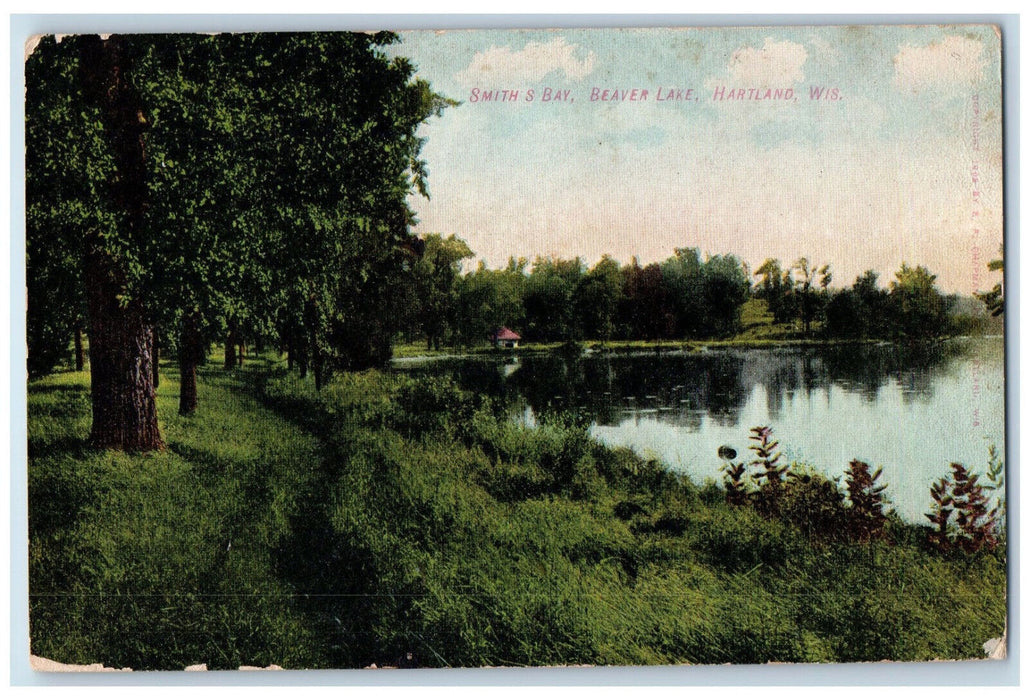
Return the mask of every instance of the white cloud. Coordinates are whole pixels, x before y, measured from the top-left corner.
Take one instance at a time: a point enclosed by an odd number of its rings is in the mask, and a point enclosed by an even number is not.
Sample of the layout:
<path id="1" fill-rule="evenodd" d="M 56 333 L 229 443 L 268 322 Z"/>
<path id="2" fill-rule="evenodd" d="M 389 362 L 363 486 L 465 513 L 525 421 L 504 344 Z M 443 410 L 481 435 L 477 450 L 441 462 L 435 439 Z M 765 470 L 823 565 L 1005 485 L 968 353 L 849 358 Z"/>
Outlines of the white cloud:
<path id="1" fill-rule="evenodd" d="M 804 80 L 802 69 L 808 55 L 803 45 L 789 41 L 776 42 L 771 38 L 766 38 L 762 48 L 743 47 L 733 52 L 728 65 L 729 75 L 728 80 L 737 85 L 760 87 L 785 87 Z"/>
<path id="2" fill-rule="evenodd" d="M 986 62 L 981 41 L 953 35 L 923 47 L 903 45 L 893 59 L 895 68 L 894 85 L 899 89 L 915 92 L 934 87 L 973 85 L 982 79 Z"/>
<path id="3" fill-rule="evenodd" d="M 563 37 L 556 37 L 547 43 L 530 42 L 521 50 L 514 52 L 510 46 L 494 47 L 475 54 L 470 64 L 456 75 L 457 80 L 464 85 L 483 83 L 498 85 L 537 81 L 554 72 L 562 72 L 568 80 L 579 80 L 593 72 L 596 61 L 595 53 L 589 52 L 584 59 L 576 59 L 576 55 L 579 45 L 568 44 Z"/>

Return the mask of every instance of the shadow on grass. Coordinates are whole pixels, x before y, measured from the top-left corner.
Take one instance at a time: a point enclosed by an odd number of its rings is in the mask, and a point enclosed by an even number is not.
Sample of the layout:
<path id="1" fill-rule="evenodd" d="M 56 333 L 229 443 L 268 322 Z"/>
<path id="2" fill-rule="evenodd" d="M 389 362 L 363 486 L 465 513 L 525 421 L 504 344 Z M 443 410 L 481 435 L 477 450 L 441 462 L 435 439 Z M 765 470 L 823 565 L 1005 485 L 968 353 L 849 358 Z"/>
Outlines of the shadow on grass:
<path id="1" fill-rule="evenodd" d="M 83 391 L 84 385 L 80 383 L 63 382 L 59 383 L 44 382 L 33 382 L 29 384 L 29 393 L 37 395 L 48 395 L 58 393 L 65 393 L 78 395 Z M 88 395 L 88 383 L 85 387 Z"/>
<path id="2" fill-rule="evenodd" d="M 205 402 L 204 390 L 226 392 L 221 400 L 248 399 L 284 423 L 284 432 L 293 429 L 318 441 L 320 447 L 302 461 L 269 463 L 270 454 L 244 460 L 232 456 L 232 451 L 197 439 L 193 428 L 181 436 L 167 438 L 168 447 L 185 460 L 209 487 L 220 483 L 239 494 L 228 537 L 235 543 L 267 538 L 268 576 L 293 593 L 287 605 L 313 641 L 304 653 L 311 667 L 341 668 L 367 665 L 373 661 L 383 663 L 383 655 L 369 654 L 374 648 L 375 599 L 370 596 L 376 580 L 371 558 L 333 530 L 330 521 L 330 489 L 341 465 L 349 459 L 330 437 L 330 429 L 324 415 L 305 398 L 277 399 L 265 393 L 265 383 L 286 374 L 280 363 L 264 358 L 255 358 L 228 371 L 217 361 L 210 361 L 196 369 L 201 393 L 196 419 L 202 423 L 213 404 Z M 281 512 L 283 521 L 269 515 L 285 501 L 291 504 Z M 284 470 L 293 470 L 293 478 L 284 480 Z M 169 384 L 178 377 L 169 372 Z"/>
<path id="3" fill-rule="evenodd" d="M 287 516 L 286 537 L 270 554 L 272 571 L 278 579 L 297 592 L 291 604 L 303 618 L 308 631 L 315 636 L 329 668 L 352 668 L 390 661 L 405 650 L 384 649 L 375 629 L 384 602 L 378 591 L 381 572 L 377 571 L 374 555 L 363 544 L 333 528 L 332 521 L 332 491 L 341 469 L 346 469 L 350 459 L 347 447 L 334 432 L 334 422 L 307 398 L 299 396 L 270 396 L 265 390 L 265 383 L 287 374 L 285 369 L 272 363 L 253 362 L 228 374 L 218 370 L 213 378 L 221 382 L 235 382 L 237 389 L 245 392 L 282 420 L 318 440 L 321 446 L 317 462 L 311 464 L 295 507 Z"/>
<path id="4" fill-rule="evenodd" d="M 45 457 L 60 456 L 78 460 L 86 457 L 91 453 L 100 451 L 92 447 L 87 438 L 71 436 L 59 437 L 29 438 L 27 444 L 27 452 L 29 460 L 35 460 Z"/>

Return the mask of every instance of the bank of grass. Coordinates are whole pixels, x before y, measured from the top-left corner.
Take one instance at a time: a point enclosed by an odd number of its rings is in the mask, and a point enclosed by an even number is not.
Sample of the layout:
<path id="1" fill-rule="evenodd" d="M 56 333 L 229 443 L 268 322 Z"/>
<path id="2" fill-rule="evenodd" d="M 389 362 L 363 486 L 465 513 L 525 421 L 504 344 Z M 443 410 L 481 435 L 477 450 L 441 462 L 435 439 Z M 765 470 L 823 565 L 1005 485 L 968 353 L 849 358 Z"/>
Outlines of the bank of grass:
<path id="1" fill-rule="evenodd" d="M 310 489 L 310 473 L 319 460 L 319 442 L 257 403 L 242 387 L 240 379 L 214 370 L 213 363 L 200 376 L 202 411 L 192 419 L 177 416 L 178 376 L 165 365 L 157 400 L 166 450 L 141 456 L 86 448 L 90 417 L 87 373 L 60 373 L 29 384 L 30 625 L 33 653 L 67 663 L 101 663 L 137 669 L 179 668 L 204 662 L 213 668 L 236 668 L 241 664 L 306 663 L 316 639 L 294 612 L 289 587 L 274 575 L 276 550 L 281 546 L 297 503 Z"/>
<path id="2" fill-rule="evenodd" d="M 672 339 L 601 340 L 589 339 L 568 346 L 591 352 L 621 353 L 651 351 L 661 352 L 666 351 L 696 352 L 711 348 L 749 348 L 795 346 L 825 346 L 877 341 L 825 338 L 820 336 L 821 323 L 814 322 L 810 332 L 807 336 L 792 323 L 777 323 L 768 309 L 766 300 L 750 299 L 741 307 L 741 330 L 735 335 L 728 338 L 698 340 Z M 430 357 L 478 356 L 546 353 L 560 350 L 567 345 L 559 342 L 546 343 L 522 342 L 517 350 L 495 348 L 487 343 L 473 346 L 431 350 L 423 342 L 395 344 L 393 357 L 399 359 Z"/>
<path id="3" fill-rule="evenodd" d="M 168 448 L 161 454 L 134 456 L 87 450 L 88 391 L 85 375 L 59 374 L 29 385 L 32 652 L 61 661 L 141 668 L 180 668 L 196 662 L 215 668 L 276 663 L 288 668 L 390 665 L 457 666 L 911 660 L 982 657 L 982 642 L 1002 634 L 1005 616 L 1005 563 L 1003 553 L 942 557 L 923 546 L 922 529 L 891 521 L 887 540 L 857 545 L 725 503 L 725 492 L 715 484 L 701 486 L 627 450 L 602 447 L 569 415 L 554 416 L 536 429 L 509 422 L 498 407 L 441 379 L 418 379 L 376 372 L 341 375 L 321 392 L 276 365 L 252 363 L 242 371 L 202 370 L 199 414 L 186 420 L 174 416 L 177 386 L 169 367 L 158 396 Z"/>

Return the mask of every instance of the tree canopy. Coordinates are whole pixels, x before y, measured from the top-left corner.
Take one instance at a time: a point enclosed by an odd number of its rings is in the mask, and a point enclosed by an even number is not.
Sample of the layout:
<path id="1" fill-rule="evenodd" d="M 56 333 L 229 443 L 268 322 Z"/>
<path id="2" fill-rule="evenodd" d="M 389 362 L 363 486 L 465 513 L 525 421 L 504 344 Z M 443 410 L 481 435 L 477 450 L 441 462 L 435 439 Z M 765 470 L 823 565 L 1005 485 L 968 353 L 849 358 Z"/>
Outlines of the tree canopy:
<path id="1" fill-rule="evenodd" d="M 170 35 L 44 37 L 26 64 L 27 219 L 30 367 L 41 373 L 52 367 L 81 308 L 88 308 L 94 407 L 94 444 L 145 449 L 158 446 L 152 388 L 141 376 L 154 362 L 154 326 L 176 326 L 180 358 L 194 364 L 204 354 L 195 347 L 224 334 L 249 334 L 277 339 L 311 364 L 320 382 L 333 367 L 355 367 L 382 361 L 389 351 L 388 286 L 412 256 L 410 192 L 428 193 L 417 126 L 452 103 L 434 93 L 405 58 L 388 59 L 380 48 L 398 40 L 390 33 L 282 33 L 276 34 Z M 142 423 L 149 425 L 149 438 L 132 438 Z M 98 413 L 112 413 L 106 427 L 98 426 Z"/>

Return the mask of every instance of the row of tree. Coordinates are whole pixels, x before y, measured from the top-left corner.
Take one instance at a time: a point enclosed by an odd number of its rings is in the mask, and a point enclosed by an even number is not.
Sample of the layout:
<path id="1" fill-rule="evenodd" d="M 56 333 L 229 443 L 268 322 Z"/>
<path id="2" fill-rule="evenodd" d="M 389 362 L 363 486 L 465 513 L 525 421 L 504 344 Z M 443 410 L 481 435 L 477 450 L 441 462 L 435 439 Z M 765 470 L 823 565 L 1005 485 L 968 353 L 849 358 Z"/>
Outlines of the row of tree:
<path id="1" fill-rule="evenodd" d="M 954 300 L 941 293 L 936 285 L 936 277 L 924 266 L 911 267 L 904 262 L 886 289 L 879 286 L 878 273 L 869 269 L 857 278 L 850 288 L 831 289 L 832 272 L 828 263 L 818 267 L 801 257 L 791 268 L 785 270 L 776 259 L 768 259 L 756 271 L 755 276 L 760 278 L 754 289 L 754 296 L 765 300 L 777 323 L 794 323 L 806 337 L 817 323 L 823 338 L 861 338 L 906 339 L 939 337 L 953 332 L 950 310 Z"/>
<path id="2" fill-rule="evenodd" d="M 580 258 L 537 257 L 531 265 L 525 258 L 511 259 L 503 269 L 488 269 L 484 263 L 462 275 L 461 263 L 475 255 L 462 239 L 431 234 L 425 238 L 425 253 L 415 266 L 409 288 L 408 337 L 425 339 L 430 349 L 445 344 L 465 346 L 481 343 L 495 330 L 504 326 L 521 331 L 527 339 L 542 342 L 565 342 L 586 339 L 649 339 L 728 336 L 740 330 L 740 308 L 750 295 L 747 268 L 733 256 L 709 256 L 703 260 L 697 249 L 679 249 L 667 260 L 642 267 L 635 258 L 625 266 L 606 255 L 589 269 Z"/>
<path id="3" fill-rule="evenodd" d="M 752 273 L 734 255 L 701 256 L 696 248 L 680 248 L 667 260 L 641 267 L 635 259 L 623 266 L 607 255 L 589 269 L 580 258 L 539 257 L 530 265 L 526 259 L 510 259 L 505 268 L 489 269 L 481 262 L 476 269 L 463 274 L 461 265 L 475 254 L 460 238 L 427 235 L 424 255 L 415 265 L 406 288 L 408 314 L 405 326 L 408 339 L 424 339 L 430 349 L 443 345 L 466 346 L 482 343 L 494 330 L 505 326 L 521 332 L 527 340 L 541 342 L 625 339 L 707 339 L 728 337 L 742 331 L 742 307 L 751 298 L 763 300 L 782 332 L 801 337 L 908 339 L 945 336 L 953 330 L 949 311 L 952 300 L 938 290 L 935 277 L 925 267 L 902 265 L 886 288 L 880 287 L 877 272 L 867 271 L 848 288 L 832 288 L 831 265 L 815 265 L 803 257 L 787 268 L 777 259 L 768 259 Z"/>
<path id="4" fill-rule="evenodd" d="M 331 369 L 366 366 L 386 359 L 401 312 L 390 288 L 420 252 L 420 242 L 408 233 L 414 218 L 406 200 L 411 192 L 427 193 L 418 126 L 450 103 L 417 78 L 406 59 L 386 57 L 381 48 L 398 38 L 389 33 L 270 33 L 261 34 L 44 37 L 26 62 L 26 139 L 28 334 L 30 374 L 47 373 L 68 346 L 69 337 L 88 333 L 93 417 L 91 440 L 96 446 L 143 450 L 161 447 L 154 393 L 159 345 L 177 354 L 182 378 L 180 412 L 191 413 L 196 406 L 196 369 L 212 341 L 221 340 L 231 352 L 247 339 L 272 339 L 321 384 Z"/>

